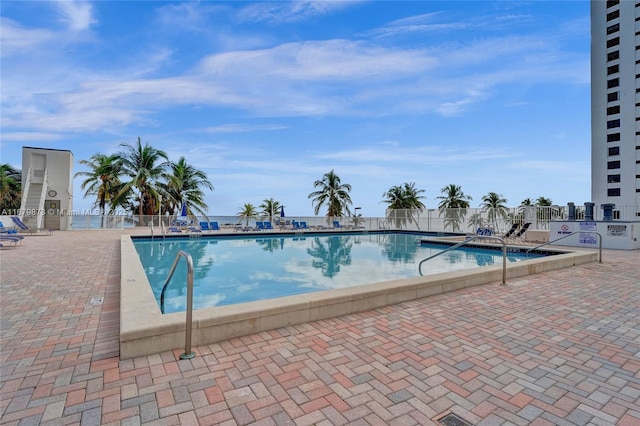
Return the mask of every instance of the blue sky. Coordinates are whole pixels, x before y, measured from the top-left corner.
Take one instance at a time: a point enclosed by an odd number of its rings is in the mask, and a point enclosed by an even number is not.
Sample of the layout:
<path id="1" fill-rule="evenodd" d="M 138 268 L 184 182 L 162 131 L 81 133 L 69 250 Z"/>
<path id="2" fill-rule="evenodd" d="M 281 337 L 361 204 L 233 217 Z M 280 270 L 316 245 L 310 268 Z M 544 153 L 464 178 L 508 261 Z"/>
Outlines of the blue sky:
<path id="1" fill-rule="evenodd" d="M 216 190 L 205 193 L 210 215 L 235 215 L 244 203 L 258 204 L 271 197 L 286 205 L 287 215 L 313 215 L 309 196 L 314 182 L 332 169 L 352 187 L 351 198 L 364 216 L 383 216 L 382 194 L 392 186 L 411 182 L 424 191 L 426 207 L 436 209 L 444 185 L 459 184 L 475 208 L 490 190 L 503 195 L 513 207 L 526 198 L 548 197 L 557 205 L 590 200 L 590 138 L 589 1 L 345 1 L 297 2 L 2 1 L 1 161 L 21 168 L 21 146 L 72 150 L 76 161 L 74 173 L 85 169 L 76 162 L 97 153 L 114 153 L 122 142 L 134 144 L 137 138 L 167 152 L 172 161 L 182 156 L 206 173 Z M 77 178 L 74 185 L 74 209 L 90 208 L 94 199 L 83 199 Z"/>

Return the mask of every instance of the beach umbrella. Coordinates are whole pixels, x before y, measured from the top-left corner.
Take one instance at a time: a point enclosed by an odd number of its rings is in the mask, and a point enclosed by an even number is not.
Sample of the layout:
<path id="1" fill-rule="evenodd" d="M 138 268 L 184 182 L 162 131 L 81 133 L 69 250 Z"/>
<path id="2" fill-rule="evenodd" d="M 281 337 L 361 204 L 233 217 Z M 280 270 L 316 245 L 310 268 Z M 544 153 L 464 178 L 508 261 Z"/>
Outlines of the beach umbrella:
<path id="1" fill-rule="evenodd" d="M 281 206 L 280 215 L 280 217 L 285 217 L 285 215 L 284 206 Z"/>
<path id="2" fill-rule="evenodd" d="M 187 207 L 186 203 L 183 202 L 182 204 L 181 211 L 181 216 L 183 217 L 187 217 Z"/>

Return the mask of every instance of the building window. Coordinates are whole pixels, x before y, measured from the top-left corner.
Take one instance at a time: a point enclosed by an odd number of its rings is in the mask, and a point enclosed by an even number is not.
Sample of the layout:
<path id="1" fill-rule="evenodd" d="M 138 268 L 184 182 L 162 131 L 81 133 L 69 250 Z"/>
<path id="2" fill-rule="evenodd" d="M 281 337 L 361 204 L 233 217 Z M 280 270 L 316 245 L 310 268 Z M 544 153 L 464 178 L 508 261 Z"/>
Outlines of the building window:
<path id="1" fill-rule="evenodd" d="M 620 112 L 620 106 L 618 105 L 614 106 L 612 106 L 607 108 L 607 115 L 612 115 L 621 113 Z"/>
<path id="2" fill-rule="evenodd" d="M 609 13 L 607 13 L 606 18 L 607 21 L 610 21 L 619 17 L 620 15 L 620 11 L 618 10 L 616 10 Z"/>
<path id="3" fill-rule="evenodd" d="M 615 38 L 607 40 L 607 48 L 610 48 L 616 46 L 620 44 L 620 39 L 619 37 L 615 37 Z"/>
<path id="4" fill-rule="evenodd" d="M 609 8 L 614 6 L 618 4 L 619 4 L 619 0 L 608 0 L 606 4 L 606 7 Z"/>
<path id="5" fill-rule="evenodd" d="M 607 81 L 607 87 L 608 89 L 612 88 L 620 86 L 619 85 L 619 78 L 615 78 Z"/>
<path id="6" fill-rule="evenodd" d="M 612 52 L 611 52 L 607 54 L 607 61 L 612 61 L 618 59 L 619 59 L 619 51 L 617 50 Z"/>
<path id="7" fill-rule="evenodd" d="M 620 188 L 609 188 L 607 191 L 607 195 L 611 197 L 618 196 L 620 196 Z"/>
<path id="8" fill-rule="evenodd" d="M 616 120 L 611 120 L 607 121 L 607 129 L 617 128 L 620 127 L 620 119 L 614 119 Z"/>
<path id="9" fill-rule="evenodd" d="M 619 72 L 619 65 L 617 64 L 615 65 L 609 66 L 607 69 L 607 75 L 609 75 L 614 74 Z"/>
<path id="10" fill-rule="evenodd" d="M 620 92 L 612 92 L 607 94 L 607 101 L 610 102 L 616 101 L 619 99 L 618 94 Z"/>
<path id="11" fill-rule="evenodd" d="M 608 148 L 608 155 L 611 156 L 618 155 L 620 154 L 619 149 L 619 147 L 612 147 Z"/>
<path id="12" fill-rule="evenodd" d="M 620 218 L 620 211 L 618 210 L 614 210 L 613 213 L 613 219 L 615 220 L 619 220 Z"/>
<path id="13" fill-rule="evenodd" d="M 607 168 L 610 170 L 615 169 L 619 169 L 620 167 L 620 161 L 609 161 L 607 164 Z"/>
<path id="14" fill-rule="evenodd" d="M 619 183 L 620 181 L 620 175 L 618 174 L 616 175 L 608 175 L 608 183 Z"/>
<path id="15" fill-rule="evenodd" d="M 617 23 L 610 26 L 608 26 L 606 31 L 608 36 L 609 35 L 619 31 L 620 25 L 621 24 Z"/>
<path id="16" fill-rule="evenodd" d="M 615 142 L 620 141 L 620 133 L 614 133 L 612 134 L 608 134 L 607 137 L 607 142 Z"/>

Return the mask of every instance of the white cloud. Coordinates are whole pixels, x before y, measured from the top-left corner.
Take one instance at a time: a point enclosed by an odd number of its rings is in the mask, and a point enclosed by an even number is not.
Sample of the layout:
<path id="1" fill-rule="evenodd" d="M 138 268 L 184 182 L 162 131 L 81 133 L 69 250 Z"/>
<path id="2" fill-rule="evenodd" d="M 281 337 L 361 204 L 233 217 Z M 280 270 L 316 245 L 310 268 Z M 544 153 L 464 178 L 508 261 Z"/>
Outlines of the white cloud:
<path id="1" fill-rule="evenodd" d="M 91 4 L 85 1 L 65 0 L 55 2 L 59 14 L 60 20 L 67 25 L 70 30 L 75 31 L 81 31 L 89 29 L 92 24 L 97 23 L 93 16 L 93 8 Z"/>

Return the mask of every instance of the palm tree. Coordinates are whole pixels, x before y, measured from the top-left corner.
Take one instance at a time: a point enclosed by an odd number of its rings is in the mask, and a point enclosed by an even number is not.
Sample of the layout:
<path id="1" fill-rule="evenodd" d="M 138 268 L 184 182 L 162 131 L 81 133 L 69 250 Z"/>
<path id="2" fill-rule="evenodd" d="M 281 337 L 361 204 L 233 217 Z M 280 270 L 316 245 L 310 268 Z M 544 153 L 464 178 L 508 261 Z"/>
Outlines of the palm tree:
<path id="1" fill-rule="evenodd" d="M 280 203 L 272 198 L 263 200 L 263 203 L 258 207 L 262 210 L 260 213 L 264 216 L 268 216 L 270 221 L 273 222 L 273 217 L 275 213 L 280 211 L 281 206 Z"/>
<path id="2" fill-rule="evenodd" d="M 414 210 L 423 211 L 425 207 L 421 200 L 427 198 L 422 195 L 425 191 L 421 189 L 417 189 L 414 182 L 406 183 L 400 186 L 393 186 L 382 195 L 386 198 L 382 202 L 387 203 L 387 220 L 394 218 L 398 227 L 402 226 L 408 221 L 413 221 L 418 224 L 413 215 Z"/>
<path id="3" fill-rule="evenodd" d="M 139 216 L 152 215 L 157 211 L 157 207 L 159 180 L 166 177 L 166 171 L 169 165 L 167 154 L 164 151 L 156 149 L 146 144 L 143 146 L 139 137 L 135 147 L 126 143 L 119 144 L 125 150 L 118 154 L 118 162 L 124 175 L 130 178 L 129 182 L 125 182 L 116 197 L 116 203 L 124 202 L 133 196 L 137 197 Z"/>
<path id="4" fill-rule="evenodd" d="M 541 196 L 536 199 L 536 206 L 550 206 L 552 205 L 552 201 L 550 198 L 546 198 L 546 197 Z"/>
<path id="5" fill-rule="evenodd" d="M 465 195 L 459 185 L 451 184 L 442 188 L 441 192 L 445 195 L 436 197 L 442 201 L 439 204 L 439 215 L 445 214 L 445 228 L 450 225 L 453 231 L 460 230 L 460 224 L 466 215 L 467 210 L 465 209 L 469 208 L 469 202 L 473 197 Z"/>
<path id="6" fill-rule="evenodd" d="M 353 204 L 350 197 L 351 185 L 347 184 L 341 184 L 340 178 L 333 170 L 323 175 L 323 179 L 314 181 L 314 188 L 318 189 L 307 196 L 312 200 L 312 205 L 314 205 L 315 213 L 317 216 L 323 205 L 327 204 L 327 217 L 342 217 L 344 209 L 348 215 L 350 212 L 349 205 Z"/>
<path id="7" fill-rule="evenodd" d="M 483 203 L 481 204 L 482 210 L 488 213 L 488 222 L 493 224 L 496 231 L 498 228 L 497 220 L 500 218 L 504 219 L 507 215 L 507 208 L 505 204 L 507 203 L 507 199 L 503 198 L 503 196 L 494 192 L 490 192 L 482 198 Z"/>
<path id="8" fill-rule="evenodd" d="M 100 211 L 100 215 L 106 215 L 106 203 L 110 203 L 111 208 L 114 209 L 113 201 L 121 186 L 120 176 L 121 172 L 118 162 L 118 155 L 114 154 L 109 155 L 103 154 L 95 154 L 88 160 L 80 160 L 79 163 L 88 167 L 89 171 L 82 171 L 75 173 L 74 177 L 82 176 L 87 178 L 81 182 L 80 188 L 85 191 L 84 198 L 95 195 L 96 199 L 93 205 L 98 207 Z"/>
<path id="9" fill-rule="evenodd" d="M 248 227 L 249 220 L 250 218 L 258 216 L 257 215 L 257 211 L 254 205 L 250 203 L 246 203 L 242 208 L 242 210 L 237 213 L 237 215 L 240 219 L 241 220 L 245 219 L 245 223 Z"/>
<path id="10" fill-rule="evenodd" d="M 213 191 L 213 186 L 208 179 L 206 173 L 187 163 L 185 157 L 181 157 L 178 161 L 169 163 L 169 172 L 167 176 L 167 183 L 159 186 L 163 189 L 163 199 L 167 200 L 166 208 L 169 214 L 173 214 L 180 209 L 181 203 L 186 203 L 188 214 L 192 214 L 194 211 L 202 215 L 206 215 L 208 207 L 204 200 L 203 187 Z"/>
<path id="11" fill-rule="evenodd" d="M 4 210 L 16 210 L 20 209 L 21 200 L 22 178 L 21 170 L 12 167 L 9 163 L 0 165 L 0 213 Z M 14 212 L 10 212 L 12 215 Z"/>
<path id="12" fill-rule="evenodd" d="M 520 206 L 532 206 L 533 204 L 530 198 L 525 198 L 520 204 Z"/>

